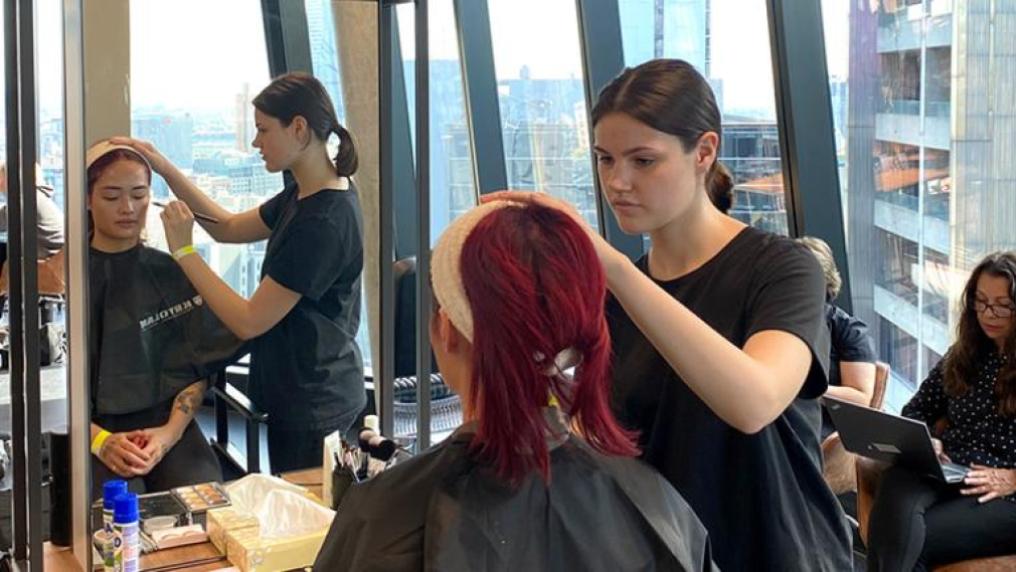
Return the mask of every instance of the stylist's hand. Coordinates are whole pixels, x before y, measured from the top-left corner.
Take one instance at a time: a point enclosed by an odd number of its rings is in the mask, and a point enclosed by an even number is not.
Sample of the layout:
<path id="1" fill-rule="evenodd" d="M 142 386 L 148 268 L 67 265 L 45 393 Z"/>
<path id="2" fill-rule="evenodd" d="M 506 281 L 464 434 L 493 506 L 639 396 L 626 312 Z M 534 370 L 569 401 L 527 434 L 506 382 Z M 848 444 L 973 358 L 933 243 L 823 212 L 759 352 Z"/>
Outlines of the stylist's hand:
<path id="1" fill-rule="evenodd" d="M 175 432 L 166 425 L 139 430 L 135 432 L 135 436 L 134 443 L 142 448 L 142 452 L 147 456 L 148 460 L 143 474 L 148 474 L 165 456 L 180 439 L 180 435 Z"/>
<path id="2" fill-rule="evenodd" d="M 1016 469 L 994 468 L 976 464 L 971 464 L 972 470 L 968 472 L 963 484 L 970 485 L 960 491 L 965 495 L 980 495 L 977 502 L 984 503 L 994 499 L 1007 496 L 1016 493 Z"/>
<path id="3" fill-rule="evenodd" d="M 184 202 L 175 200 L 168 203 L 164 208 L 161 215 L 170 252 L 174 252 L 180 248 L 193 244 L 193 230 L 194 220 L 192 212 Z"/>
<path id="4" fill-rule="evenodd" d="M 172 163 L 151 143 L 147 141 L 126 137 L 112 137 L 109 141 L 115 145 L 125 145 L 132 148 L 144 157 L 149 163 L 154 171 L 160 175 L 165 175 L 167 171 L 173 168 Z"/>
<path id="5" fill-rule="evenodd" d="M 544 193 L 527 191 L 499 191 L 483 195 L 480 199 L 482 203 L 501 200 L 517 202 L 527 204 L 537 204 L 558 210 L 568 215 L 580 225 L 586 232 L 593 244 L 599 259 L 604 268 L 609 284 L 611 270 L 620 264 L 627 262 L 627 258 L 597 233 L 570 203 Z"/>
<path id="6" fill-rule="evenodd" d="M 141 432 L 132 431 L 123 433 L 112 433 L 103 444 L 98 454 L 99 459 L 115 474 L 127 479 L 146 474 L 150 469 L 150 457 L 134 441 L 140 437 Z"/>

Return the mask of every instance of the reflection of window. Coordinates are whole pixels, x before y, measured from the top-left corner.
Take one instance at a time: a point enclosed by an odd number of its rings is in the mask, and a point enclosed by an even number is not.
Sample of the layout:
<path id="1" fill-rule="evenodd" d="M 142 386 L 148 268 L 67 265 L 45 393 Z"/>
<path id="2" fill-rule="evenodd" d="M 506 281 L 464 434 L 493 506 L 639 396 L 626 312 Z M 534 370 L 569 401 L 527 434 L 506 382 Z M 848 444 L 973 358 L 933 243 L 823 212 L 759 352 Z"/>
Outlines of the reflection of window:
<path id="1" fill-rule="evenodd" d="M 430 203 L 431 217 L 430 228 L 432 243 L 436 241 L 451 220 L 476 205 L 476 196 L 469 134 L 465 112 L 465 100 L 454 18 L 452 0 L 438 0 L 429 2 L 430 37 L 430 78 Z M 407 96 L 411 123 L 415 121 L 415 47 L 414 8 L 410 3 L 397 7 L 399 31 L 403 57 Z"/>
<path id="2" fill-rule="evenodd" d="M 255 207 L 282 189 L 282 176 L 266 172 L 257 151 L 251 148 L 254 132 L 252 98 L 270 81 L 260 5 L 238 0 L 217 1 L 183 0 L 171 3 L 138 1 L 131 2 L 131 122 L 133 135 L 151 141 L 215 201 L 234 213 Z M 262 244 L 219 244 L 197 228 L 194 242 L 207 245 L 209 265 L 235 290 L 249 298 L 261 279 L 258 270 L 265 251 Z M 166 248 L 157 208 L 149 209 L 147 240 L 151 246 Z M 152 191 L 158 198 L 169 196 L 165 182 L 156 176 Z M 180 42 L 180 30 L 187 30 L 188 41 Z M 186 78 L 170 82 L 166 78 Z"/>

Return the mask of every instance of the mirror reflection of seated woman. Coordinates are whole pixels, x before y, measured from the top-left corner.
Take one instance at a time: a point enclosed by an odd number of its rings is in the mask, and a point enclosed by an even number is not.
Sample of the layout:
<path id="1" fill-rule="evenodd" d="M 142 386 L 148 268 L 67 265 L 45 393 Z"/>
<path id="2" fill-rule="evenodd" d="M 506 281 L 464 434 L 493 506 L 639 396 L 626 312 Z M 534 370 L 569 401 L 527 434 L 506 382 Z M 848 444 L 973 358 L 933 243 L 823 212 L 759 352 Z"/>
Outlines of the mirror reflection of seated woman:
<path id="1" fill-rule="evenodd" d="M 93 498 L 100 498 L 103 482 L 115 478 L 127 479 L 132 492 L 156 491 L 199 482 L 222 480 L 221 470 L 214 453 L 194 419 L 206 389 L 206 376 L 227 364 L 238 352 L 241 343 L 209 312 L 170 255 L 143 245 L 141 238 L 150 199 L 151 168 L 144 158 L 129 148 L 100 141 L 87 153 L 88 205 L 90 216 L 90 325 L 89 340 Z"/>
<path id="2" fill-rule="evenodd" d="M 638 459 L 633 435 L 621 429 L 609 408 L 610 340 L 604 313 L 605 283 L 603 271 L 585 231 L 566 214 L 538 205 L 499 202 L 486 204 L 458 217 L 435 247 L 432 278 L 436 302 L 430 325 L 432 346 L 445 381 L 462 398 L 464 423 L 444 442 L 346 493 L 313 570 L 611 570 L 712 570 L 707 532 L 692 510 L 665 479 Z M 573 375 L 562 373 L 577 362 Z"/>
<path id="3" fill-rule="evenodd" d="M 944 460 L 972 467 L 962 485 L 946 485 L 894 465 L 884 474 L 870 517 L 868 571 L 911 571 L 968 559 L 1013 554 L 1016 535 L 1016 252 L 1001 252 L 987 256 L 975 268 L 963 292 L 963 308 L 959 320 L 957 340 L 934 368 L 902 411 L 903 415 L 926 423 L 932 431 L 945 427 L 935 445 Z"/>

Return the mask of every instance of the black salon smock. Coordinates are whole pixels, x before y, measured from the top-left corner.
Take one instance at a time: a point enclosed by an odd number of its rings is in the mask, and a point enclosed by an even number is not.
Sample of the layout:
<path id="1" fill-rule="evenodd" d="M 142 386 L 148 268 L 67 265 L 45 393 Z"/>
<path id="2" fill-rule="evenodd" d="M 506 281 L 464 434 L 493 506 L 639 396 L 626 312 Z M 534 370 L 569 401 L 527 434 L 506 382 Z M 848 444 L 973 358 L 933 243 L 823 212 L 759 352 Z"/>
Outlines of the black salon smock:
<path id="1" fill-rule="evenodd" d="M 322 434 L 338 429 L 345 431 L 367 403 L 361 354 L 355 338 L 359 327 L 363 254 L 361 209 L 355 190 L 322 190 L 298 201 L 298 187 L 292 185 L 261 206 L 259 213 L 271 232 L 262 268 L 262 278 L 267 276 L 301 296 L 295 307 L 277 324 L 252 342 L 250 393 L 256 404 L 268 412 L 270 427 L 292 430 L 318 430 Z"/>
<path id="2" fill-rule="evenodd" d="M 607 310 L 613 344 L 614 408 L 623 424 L 640 432 L 644 459 L 659 470 L 687 500 L 709 532 L 717 565 L 727 570 L 822 571 L 851 569 L 851 543 L 842 509 L 822 478 L 819 442 L 820 407 L 817 398 L 825 392 L 829 339 L 824 317 L 824 279 L 815 257 L 793 241 L 747 227 L 716 255 L 699 268 L 677 279 L 656 283 L 739 348 L 755 333 L 768 330 L 786 331 L 804 341 L 812 353 L 812 366 L 798 396 L 782 414 L 756 434 L 747 435 L 725 423 L 684 383 L 613 298 L 608 299 Z M 647 274 L 647 256 L 637 264 Z"/>
<path id="3" fill-rule="evenodd" d="M 469 445 L 475 433 L 475 424 L 467 424 L 440 445 L 351 489 L 344 498 L 314 566 L 316 572 L 416 571 L 423 570 L 460 571 L 697 571 L 714 570 L 706 531 L 683 499 L 660 475 L 636 459 L 603 456 L 576 437 L 569 437 L 550 451 L 550 485 L 535 473 L 513 490 L 470 456 Z"/>
<path id="4" fill-rule="evenodd" d="M 161 409 L 186 387 L 224 368 L 244 352 L 243 345 L 206 306 L 174 259 L 164 252 L 140 245 L 123 252 L 107 253 L 91 248 L 89 253 L 90 323 L 89 339 L 90 381 L 93 420 L 108 415 L 121 415 L 151 409 Z"/>

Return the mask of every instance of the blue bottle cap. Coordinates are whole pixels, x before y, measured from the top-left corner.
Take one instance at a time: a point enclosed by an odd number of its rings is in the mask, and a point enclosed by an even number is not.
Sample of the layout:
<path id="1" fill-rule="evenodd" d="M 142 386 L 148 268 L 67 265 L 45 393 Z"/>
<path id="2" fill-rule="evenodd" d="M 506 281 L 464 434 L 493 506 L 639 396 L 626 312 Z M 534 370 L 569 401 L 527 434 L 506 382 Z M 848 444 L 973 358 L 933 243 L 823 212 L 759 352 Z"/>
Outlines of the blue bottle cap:
<path id="1" fill-rule="evenodd" d="M 127 492 L 118 496 L 114 499 L 114 523 L 126 524 L 138 521 L 138 499 L 136 494 Z"/>
<path id="2" fill-rule="evenodd" d="M 127 482 L 119 479 L 113 479 L 105 482 L 103 486 L 103 509 L 112 511 L 114 508 L 114 501 L 117 496 L 124 494 L 128 492 Z"/>

